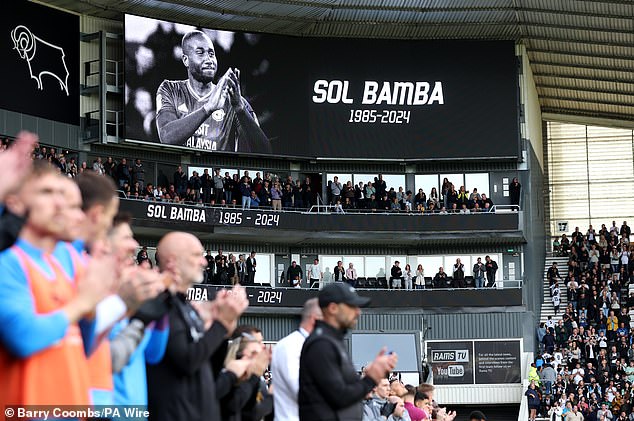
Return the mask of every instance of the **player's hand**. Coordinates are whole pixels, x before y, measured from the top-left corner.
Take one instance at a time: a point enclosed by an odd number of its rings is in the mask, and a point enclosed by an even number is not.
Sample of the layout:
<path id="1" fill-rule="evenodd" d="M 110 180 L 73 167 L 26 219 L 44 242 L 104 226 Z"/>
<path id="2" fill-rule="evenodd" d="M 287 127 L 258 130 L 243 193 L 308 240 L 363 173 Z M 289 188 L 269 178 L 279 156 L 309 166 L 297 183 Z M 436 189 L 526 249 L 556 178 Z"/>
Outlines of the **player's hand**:
<path id="1" fill-rule="evenodd" d="M 231 105 L 237 111 L 242 111 L 244 107 L 242 100 L 241 90 L 240 85 L 240 70 L 236 68 L 232 69 L 229 69 L 227 73 L 228 78 L 226 86 Z"/>
<path id="2" fill-rule="evenodd" d="M 147 300 L 155 298 L 160 293 L 166 289 L 163 280 L 163 276 L 156 271 L 137 266 L 123 268 L 121 272 L 121 281 L 117 293 L 126 304 L 129 311 L 134 312 Z"/>
<path id="3" fill-rule="evenodd" d="M 232 71 L 229 69 L 219 80 L 215 87 L 212 90 L 209 98 L 207 102 L 203 107 L 206 113 L 209 115 L 215 111 L 224 108 L 228 95 L 227 88 L 228 74 Z"/>

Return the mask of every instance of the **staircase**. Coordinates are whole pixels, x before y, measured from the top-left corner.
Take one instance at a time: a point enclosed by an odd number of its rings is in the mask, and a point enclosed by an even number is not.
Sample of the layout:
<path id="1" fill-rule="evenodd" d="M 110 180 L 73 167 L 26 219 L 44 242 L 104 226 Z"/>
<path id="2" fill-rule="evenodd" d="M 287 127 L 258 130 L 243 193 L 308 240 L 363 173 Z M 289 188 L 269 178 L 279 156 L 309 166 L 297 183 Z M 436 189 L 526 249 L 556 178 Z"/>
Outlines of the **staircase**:
<path id="1" fill-rule="evenodd" d="M 549 316 L 553 316 L 553 320 L 557 321 L 563 313 L 568 303 L 567 299 L 566 286 L 561 282 L 559 283 L 560 289 L 560 297 L 561 299 L 558 316 L 554 314 L 554 308 L 552 304 L 552 300 L 550 294 L 549 282 L 547 278 L 547 272 L 554 262 L 556 262 L 559 270 L 559 273 L 562 279 L 566 277 L 568 258 L 566 257 L 557 257 L 547 256 L 545 260 L 545 268 L 543 274 L 543 302 L 541 306 L 540 322 L 546 322 L 548 317 Z"/>

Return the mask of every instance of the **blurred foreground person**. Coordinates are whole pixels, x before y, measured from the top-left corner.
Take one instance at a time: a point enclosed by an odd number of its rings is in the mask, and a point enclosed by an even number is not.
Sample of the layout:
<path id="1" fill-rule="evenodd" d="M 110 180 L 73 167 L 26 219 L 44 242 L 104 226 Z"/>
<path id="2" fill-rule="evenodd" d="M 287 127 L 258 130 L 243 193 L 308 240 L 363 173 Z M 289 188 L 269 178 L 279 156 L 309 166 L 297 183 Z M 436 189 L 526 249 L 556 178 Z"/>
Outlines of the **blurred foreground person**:
<path id="1" fill-rule="evenodd" d="M 300 358 L 302 347 L 305 341 L 314 329 L 316 321 L 323 318 L 317 297 L 306 301 L 302 310 L 300 326 L 293 332 L 278 342 L 275 346 L 271 365 L 272 377 L 274 379 L 275 391 L 273 395 L 274 401 L 274 421 L 299 421 L 299 410 L 298 405 Z"/>
<path id="2" fill-rule="evenodd" d="M 325 286 L 319 293 L 318 298 L 324 321 L 317 321 L 314 330 L 304 343 L 300 359 L 299 396 L 299 418 L 303 421 L 361 421 L 363 414 L 362 400 L 397 364 L 397 354 L 385 354 L 384 348 L 373 361 L 365 369 L 365 376 L 360 378 L 355 369 L 345 347 L 343 339 L 348 330 L 354 327 L 360 314 L 360 308 L 369 304 L 370 298 L 360 297 L 350 285 L 342 283 L 336 283 Z"/>
<path id="3" fill-rule="evenodd" d="M 7 208 L 16 215 L 25 215 L 25 223 L 14 246 L 0 254 L 0 271 L 4 274 L 0 286 L 0 371 L 0 405 L 86 405 L 90 403 L 88 370 L 84 342 L 90 341 L 95 329 L 94 311 L 98 303 L 115 289 L 116 283 L 112 268 L 115 263 L 113 258 L 104 253 L 91 261 L 86 267 L 79 282 L 68 274 L 73 273 L 72 262 L 67 259 L 58 259 L 53 255 L 57 242 L 64 238 L 65 222 L 65 199 L 59 171 L 45 162 L 36 162 L 31 172 L 25 176 L 17 190 L 6 198 Z"/>

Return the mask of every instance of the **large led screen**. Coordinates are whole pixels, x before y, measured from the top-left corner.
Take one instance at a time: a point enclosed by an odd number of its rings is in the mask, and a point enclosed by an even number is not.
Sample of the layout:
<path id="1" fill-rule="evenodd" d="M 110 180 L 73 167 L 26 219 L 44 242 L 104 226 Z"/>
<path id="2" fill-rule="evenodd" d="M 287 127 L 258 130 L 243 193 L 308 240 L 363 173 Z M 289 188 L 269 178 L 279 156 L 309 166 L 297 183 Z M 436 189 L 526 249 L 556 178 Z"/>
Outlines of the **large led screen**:
<path id="1" fill-rule="evenodd" d="M 11 3 L 0 16 L 0 52 L 2 59 L 3 76 L 0 80 L 0 108 L 39 117 L 75 125 L 79 125 L 79 43 L 79 16 L 23 0 L 16 0 Z"/>
<path id="2" fill-rule="evenodd" d="M 494 158 L 510 159 L 518 157 L 518 91 L 517 64 L 513 42 L 376 40 L 372 39 L 308 38 L 211 30 L 128 15 L 125 21 L 126 55 L 126 139 L 133 141 L 152 142 L 197 151 L 217 153 L 266 154 L 307 158 L 429 160 L 433 159 Z"/>

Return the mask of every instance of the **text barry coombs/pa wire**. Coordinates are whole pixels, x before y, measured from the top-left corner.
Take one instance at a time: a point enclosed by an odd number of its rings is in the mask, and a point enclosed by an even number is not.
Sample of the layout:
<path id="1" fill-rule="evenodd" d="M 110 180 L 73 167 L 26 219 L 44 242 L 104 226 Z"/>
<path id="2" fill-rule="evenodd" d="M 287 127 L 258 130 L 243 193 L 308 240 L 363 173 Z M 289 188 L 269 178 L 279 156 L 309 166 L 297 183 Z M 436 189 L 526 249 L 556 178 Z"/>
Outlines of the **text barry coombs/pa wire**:
<path id="1" fill-rule="evenodd" d="M 113 419 L 120 418 L 146 420 L 149 416 L 149 412 L 145 406 L 96 406 L 92 407 L 68 406 L 64 407 L 46 406 L 11 406 L 5 408 L 4 412 L 6 419 L 35 419 L 39 420 L 60 419 L 106 418 Z"/>

